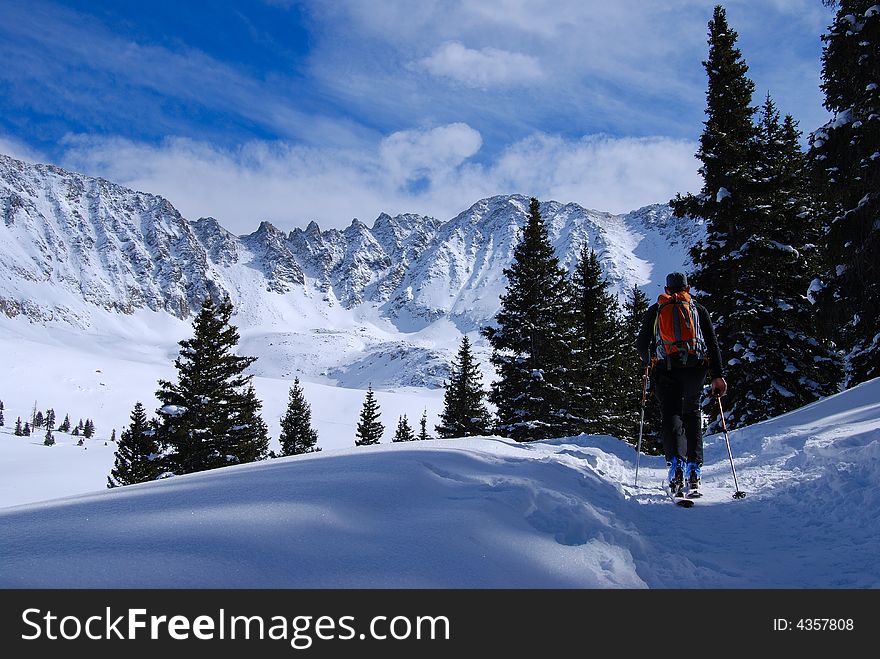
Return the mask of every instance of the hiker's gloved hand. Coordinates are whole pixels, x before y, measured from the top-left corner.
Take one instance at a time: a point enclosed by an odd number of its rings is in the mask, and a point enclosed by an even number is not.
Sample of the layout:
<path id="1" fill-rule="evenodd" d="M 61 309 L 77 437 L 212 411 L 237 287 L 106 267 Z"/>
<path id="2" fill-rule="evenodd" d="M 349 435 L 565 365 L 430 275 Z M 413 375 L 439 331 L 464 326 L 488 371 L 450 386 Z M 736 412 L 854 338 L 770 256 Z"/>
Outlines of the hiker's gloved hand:
<path id="1" fill-rule="evenodd" d="M 711 390 L 713 395 L 724 396 L 727 390 L 727 383 L 723 377 L 717 377 L 712 380 L 711 386 Z"/>

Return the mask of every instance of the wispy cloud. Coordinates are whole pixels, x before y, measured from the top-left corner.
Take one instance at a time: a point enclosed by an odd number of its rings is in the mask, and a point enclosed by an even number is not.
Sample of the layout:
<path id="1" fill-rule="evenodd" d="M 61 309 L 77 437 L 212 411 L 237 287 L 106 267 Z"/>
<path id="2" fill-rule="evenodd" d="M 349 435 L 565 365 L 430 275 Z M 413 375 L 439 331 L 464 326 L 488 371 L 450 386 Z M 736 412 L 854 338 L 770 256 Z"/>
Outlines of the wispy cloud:
<path id="1" fill-rule="evenodd" d="M 97 21 L 75 11 L 40 3 L 34 8 L 14 2 L 4 9 L 4 19 L 0 28 L 0 53 L 6 61 L 15 61 L 18 65 L 4 68 L 0 75 L 27 104 L 42 113 L 65 115 L 72 124 L 100 125 L 103 129 L 124 134 L 141 131 L 150 136 L 175 135 L 205 135 L 208 126 L 241 134 L 243 124 L 251 126 L 251 132 L 261 132 L 303 143 L 353 144 L 374 135 L 355 121 L 328 113 L 301 110 L 295 79 L 264 79 L 225 63 L 182 43 L 173 48 L 118 37 Z M 212 122 L 198 121 L 210 115 Z"/>
<path id="2" fill-rule="evenodd" d="M 12 137 L 0 135 L 0 153 L 7 155 L 19 160 L 31 163 L 44 163 L 48 160 L 45 155 L 16 139 Z"/>
<path id="3" fill-rule="evenodd" d="M 235 233 L 250 233 L 264 218 L 287 230 L 316 219 L 322 227 L 345 226 L 355 217 L 368 221 L 383 213 L 416 212 L 447 220 L 479 199 L 497 194 L 521 193 L 620 213 L 651 203 L 668 201 L 676 192 L 699 189 L 693 142 L 664 138 L 616 138 L 596 135 L 574 140 L 539 133 L 511 145 L 489 164 L 472 161 L 480 146 L 480 134 L 464 123 L 389 134 L 374 151 L 368 152 L 253 142 L 234 150 L 224 150 L 205 143 L 179 139 L 169 140 L 157 146 L 109 138 L 71 137 L 67 142 L 66 166 L 102 176 L 136 189 L 164 195 L 189 218 L 211 215 Z M 417 175 L 420 185 L 411 185 Z"/>
<path id="4" fill-rule="evenodd" d="M 468 86 L 486 88 L 496 86 L 523 85 L 541 78 L 543 74 L 537 59 L 531 56 L 494 48 L 471 49 L 458 42 L 447 42 L 438 47 L 431 56 L 419 60 L 417 64 L 434 75 L 450 78 L 461 82 Z"/>

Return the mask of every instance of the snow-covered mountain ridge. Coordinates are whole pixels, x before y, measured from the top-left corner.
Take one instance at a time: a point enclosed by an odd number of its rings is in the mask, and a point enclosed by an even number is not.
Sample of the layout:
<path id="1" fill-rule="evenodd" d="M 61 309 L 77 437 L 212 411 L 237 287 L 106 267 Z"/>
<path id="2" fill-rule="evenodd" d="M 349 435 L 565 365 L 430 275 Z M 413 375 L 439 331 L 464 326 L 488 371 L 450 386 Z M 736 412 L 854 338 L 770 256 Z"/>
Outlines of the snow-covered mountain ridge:
<path id="1" fill-rule="evenodd" d="M 370 227 L 355 218 L 347 228 L 321 230 L 315 221 L 287 233 L 264 221 L 251 235 L 235 236 L 213 218 L 185 219 L 167 199 L 47 165 L 32 165 L 0 154 L 0 317 L 101 334 L 122 315 L 148 310 L 186 321 L 206 294 L 229 295 L 236 309 L 235 322 L 252 341 L 268 343 L 270 335 L 292 333 L 300 348 L 302 333 L 333 335 L 340 359 L 301 359 L 291 368 L 316 377 L 325 376 L 360 385 L 351 369 L 371 369 L 375 358 L 387 363 L 394 353 L 421 367 L 397 369 L 396 385 L 436 385 L 444 370 L 437 365 L 462 333 L 472 333 L 493 320 L 506 282 L 503 271 L 511 262 L 519 231 L 525 222 L 529 199 L 517 194 L 482 199 L 449 221 L 414 214 L 380 215 Z M 540 206 L 562 264 L 571 267 L 583 242 L 597 251 L 613 289 L 621 295 L 634 285 L 658 284 L 668 270 L 684 266 L 689 248 L 702 236 L 703 228 L 690 220 L 675 218 L 664 203 L 620 215 L 588 210 L 576 204 L 547 201 Z M 288 344 L 275 336 L 274 347 Z M 283 376 L 293 371 L 282 365 Z M 282 354 L 278 364 L 289 364 Z"/>

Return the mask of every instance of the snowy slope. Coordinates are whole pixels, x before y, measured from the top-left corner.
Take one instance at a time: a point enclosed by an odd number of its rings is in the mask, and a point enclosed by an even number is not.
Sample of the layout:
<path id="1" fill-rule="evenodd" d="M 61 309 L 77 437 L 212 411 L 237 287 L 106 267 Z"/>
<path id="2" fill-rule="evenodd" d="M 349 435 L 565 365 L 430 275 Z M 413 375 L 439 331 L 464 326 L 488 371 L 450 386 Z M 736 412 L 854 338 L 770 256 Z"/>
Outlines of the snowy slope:
<path id="1" fill-rule="evenodd" d="M 585 436 L 520 444 L 494 437 L 353 448 L 230 468 L 157 482 L 0 510 L 0 586 L 49 587 L 653 587 L 756 587 L 878 588 L 880 577 L 875 545 L 880 529 L 880 380 L 875 380 L 786 415 L 731 433 L 740 485 L 750 496 L 740 502 L 731 498 L 733 487 L 723 436 L 706 438 L 705 497 L 691 510 L 676 508 L 657 487 L 665 471 L 660 458 L 642 458 L 639 488 L 633 486 L 634 451 L 613 438 Z M 25 475 L 17 485 L 28 488 Z"/>

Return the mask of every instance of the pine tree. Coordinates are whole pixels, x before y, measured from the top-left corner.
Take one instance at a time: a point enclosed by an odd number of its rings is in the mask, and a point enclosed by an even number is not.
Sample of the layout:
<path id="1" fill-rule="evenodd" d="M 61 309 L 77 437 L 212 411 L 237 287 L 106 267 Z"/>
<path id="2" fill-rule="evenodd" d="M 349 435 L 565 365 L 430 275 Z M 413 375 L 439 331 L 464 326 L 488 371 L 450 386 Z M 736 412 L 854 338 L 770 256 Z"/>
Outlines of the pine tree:
<path id="1" fill-rule="evenodd" d="M 174 365 L 178 374 L 178 382 L 161 380 L 156 395 L 162 405 L 157 412 L 160 422 L 158 439 L 162 446 L 167 447 L 166 462 L 167 470 L 180 474 L 189 473 L 225 466 L 231 462 L 245 462 L 265 457 L 268 440 L 263 423 L 258 414 L 260 406 L 251 387 L 252 376 L 243 373 L 257 358 L 234 355 L 233 351 L 239 340 L 238 329 L 229 323 L 234 309 L 228 300 L 216 304 L 208 297 L 193 321 L 193 337 L 179 342 L 181 348 Z"/>
<path id="2" fill-rule="evenodd" d="M 31 427 L 28 422 L 25 422 L 25 424 L 23 430 L 23 435 L 26 436 L 30 436 L 32 431 L 31 432 Z"/>
<path id="3" fill-rule="evenodd" d="M 399 419 L 396 431 L 392 439 L 392 442 L 406 442 L 415 441 L 416 437 L 408 421 L 407 415 L 406 414 L 399 416 Z"/>
<path id="4" fill-rule="evenodd" d="M 155 480 L 162 473 L 160 455 L 160 448 L 157 441 L 155 424 L 149 422 L 142 404 L 137 401 L 130 415 L 130 424 L 122 433 L 115 454 L 115 461 L 107 482 L 108 488 Z"/>
<path id="5" fill-rule="evenodd" d="M 5 425 L 4 412 L 4 405 L 2 400 L 0 400 L 0 426 L 1 426 Z"/>
<path id="6" fill-rule="evenodd" d="M 723 360 L 734 356 L 734 348 L 748 330 L 752 310 L 758 303 L 740 280 L 748 267 L 748 242 L 755 233 L 760 234 L 760 220 L 754 197 L 756 182 L 752 172 L 756 155 L 757 131 L 752 119 L 756 109 L 751 105 L 754 84 L 747 76 L 748 67 L 736 45 L 737 33 L 728 26 L 725 9 L 717 5 L 709 25 L 709 57 L 703 64 L 708 76 L 706 119 L 697 156 L 702 163 L 699 171 L 703 178 L 701 195 L 678 195 L 670 203 L 676 215 L 704 219 L 707 237 L 691 250 L 694 271 L 688 281 L 698 292 L 699 299 L 716 316 L 714 323 Z M 741 425 L 740 416 L 746 414 L 747 403 L 737 397 L 745 384 L 734 363 L 725 373 L 729 383 L 726 417 L 729 427 Z M 717 407 L 708 399 L 704 410 L 709 417 L 717 420 Z"/>
<path id="7" fill-rule="evenodd" d="M 232 433 L 229 444 L 230 448 L 227 454 L 227 461 L 234 464 L 241 463 L 247 463 L 267 459 L 269 442 L 268 429 L 260 414 L 262 403 L 257 397 L 253 386 L 248 384 L 240 395 L 233 399 L 230 414 L 233 422 Z"/>
<path id="8" fill-rule="evenodd" d="M 471 346 L 468 336 L 463 336 L 456 359 L 452 365 L 450 377 L 445 384 L 444 407 L 440 417 L 440 424 L 434 428 L 441 438 L 475 436 L 489 434 L 491 419 L 484 402 L 486 394 L 482 385 L 482 374 L 471 350 Z"/>
<path id="9" fill-rule="evenodd" d="M 834 115 L 832 120 L 813 133 L 811 140 L 811 164 L 823 203 L 821 217 L 827 235 L 824 242 L 825 261 L 822 275 L 814 289 L 826 331 L 846 350 L 849 363 L 847 385 L 851 386 L 880 375 L 880 246 L 880 156 L 880 40 L 880 13 L 874 0 L 841 0 L 825 3 L 839 6 L 833 23 L 822 38 L 825 44 L 822 59 L 822 87 L 825 97 L 824 105 Z"/>
<path id="10" fill-rule="evenodd" d="M 66 414 L 64 419 L 59 426 L 58 430 L 65 433 L 69 432 L 71 428 L 71 424 L 69 419 L 69 415 Z"/>
<path id="11" fill-rule="evenodd" d="M 358 446 L 378 444 L 384 431 L 384 426 L 380 421 L 380 408 L 370 384 L 367 391 L 357 426 L 355 445 Z"/>
<path id="12" fill-rule="evenodd" d="M 625 373 L 627 398 L 624 417 L 626 426 L 621 438 L 638 442 L 639 425 L 642 419 L 641 400 L 644 377 L 642 362 L 646 358 L 650 361 L 650 355 L 640 357 L 635 348 L 635 343 L 645 315 L 650 305 L 648 298 L 638 286 L 632 286 L 623 308 L 623 324 L 626 340 L 623 353 L 628 366 Z M 656 455 L 662 453 L 661 424 L 660 408 L 652 392 L 652 385 L 649 380 L 649 389 L 647 393 L 642 432 L 642 452 L 649 455 Z"/>
<path id="13" fill-rule="evenodd" d="M 573 331 L 570 374 L 568 378 L 571 399 L 572 433 L 620 434 L 623 409 L 622 392 L 627 383 L 623 379 L 623 364 L 624 338 L 618 303 L 609 290 L 596 253 L 585 244 L 581 248 L 571 281 L 571 312 L 570 326 Z"/>
<path id="14" fill-rule="evenodd" d="M 317 432 L 311 427 L 311 409 L 309 404 L 305 399 L 304 392 L 297 376 L 290 390 L 288 404 L 285 414 L 280 423 L 281 427 L 281 434 L 279 438 L 281 446 L 281 455 L 286 456 L 314 452 L 322 450 L 317 446 L 318 437 Z"/>
<path id="15" fill-rule="evenodd" d="M 82 419 L 80 419 L 78 423 L 77 428 L 79 432 L 78 434 L 82 434 L 84 430 L 84 423 Z"/>
<path id="16" fill-rule="evenodd" d="M 833 351 L 817 336 L 813 308 L 806 296 L 816 264 L 814 239 L 818 233 L 812 220 L 815 210 L 806 178 L 806 161 L 799 144 L 800 132 L 790 114 L 782 121 L 769 93 L 760 113 L 754 150 L 753 169 L 757 178 L 753 191 L 755 202 L 755 230 L 741 250 L 738 282 L 741 290 L 748 292 L 749 306 L 738 318 L 739 333 L 728 362 L 729 379 L 737 383 L 727 404 L 737 425 L 748 425 L 779 415 L 835 392 L 839 378 Z"/>
<path id="17" fill-rule="evenodd" d="M 506 292 L 501 297 L 501 307 L 495 318 L 495 326 L 482 329 L 492 348 L 491 362 L 497 371 L 498 379 L 492 383 L 489 399 L 496 406 L 499 432 L 520 442 L 564 435 L 569 427 L 568 396 L 565 385 L 570 348 L 565 321 L 568 302 L 568 285 L 565 271 L 559 264 L 536 198 L 531 198 L 528 217 L 521 239 L 515 248 L 512 264 L 503 271 L 508 281 Z"/>
<path id="18" fill-rule="evenodd" d="M 112 442 L 116 442 L 117 440 L 116 436 L 116 432 L 115 428 L 113 428 L 111 434 L 110 441 Z"/>
<path id="19" fill-rule="evenodd" d="M 51 446 L 55 444 L 55 441 L 53 433 L 55 425 L 55 412 L 50 408 L 47 412 L 44 422 L 46 430 L 43 443 L 47 446 Z"/>
<path id="20" fill-rule="evenodd" d="M 425 409 L 420 419 L 420 430 L 417 439 L 421 441 L 431 439 L 427 432 L 427 412 Z"/>
<path id="21" fill-rule="evenodd" d="M 44 423 L 44 416 L 42 411 L 38 411 L 34 417 L 33 428 L 41 428 Z"/>
<path id="22" fill-rule="evenodd" d="M 71 434 L 73 436 L 79 436 L 81 433 L 80 427 L 77 425 L 72 429 Z"/>
<path id="23" fill-rule="evenodd" d="M 15 437 L 16 436 L 22 436 L 23 434 L 21 419 L 19 416 L 16 421 L 14 432 Z"/>
<path id="24" fill-rule="evenodd" d="M 83 435 L 86 439 L 90 439 L 94 434 L 95 431 L 94 424 L 91 419 L 86 419 L 83 430 Z"/>

